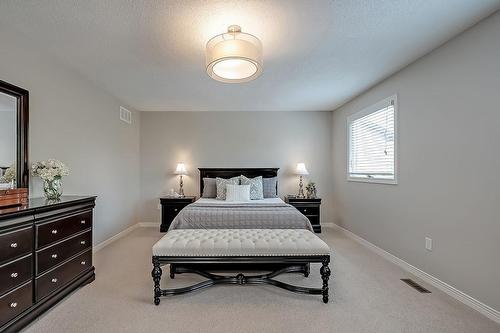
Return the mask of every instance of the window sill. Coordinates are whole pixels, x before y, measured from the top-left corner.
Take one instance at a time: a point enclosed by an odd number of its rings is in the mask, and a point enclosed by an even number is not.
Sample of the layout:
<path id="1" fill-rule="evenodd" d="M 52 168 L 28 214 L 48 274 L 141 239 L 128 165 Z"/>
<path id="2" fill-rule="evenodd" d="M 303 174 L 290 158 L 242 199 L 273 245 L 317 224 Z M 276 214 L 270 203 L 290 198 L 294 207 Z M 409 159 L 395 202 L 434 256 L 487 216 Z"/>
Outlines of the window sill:
<path id="1" fill-rule="evenodd" d="M 396 185 L 398 184 L 397 179 L 390 179 L 372 178 L 368 178 L 352 177 L 348 176 L 346 181 L 355 182 L 371 183 L 378 184 Z"/>

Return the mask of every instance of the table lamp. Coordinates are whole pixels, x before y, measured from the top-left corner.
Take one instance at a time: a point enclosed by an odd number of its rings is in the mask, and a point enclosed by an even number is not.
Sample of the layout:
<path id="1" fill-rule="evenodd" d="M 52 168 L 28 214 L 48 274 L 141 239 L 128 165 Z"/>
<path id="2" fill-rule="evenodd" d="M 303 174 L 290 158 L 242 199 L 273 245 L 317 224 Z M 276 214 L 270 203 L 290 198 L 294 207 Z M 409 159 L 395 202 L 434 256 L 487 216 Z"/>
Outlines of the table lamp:
<path id="1" fill-rule="evenodd" d="M 297 197 L 300 198 L 305 198 L 305 196 L 303 190 L 303 181 L 302 177 L 309 174 L 304 163 L 298 163 L 296 169 L 296 174 L 299 175 L 300 179 L 299 184 L 299 192 Z"/>
<path id="2" fill-rule="evenodd" d="M 179 164 L 178 162 L 175 173 L 176 175 L 177 173 L 180 177 L 180 184 L 179 193 L 180 197 L 184 197 L 183 182 L 183 175 L 187 175 L 187 171 L 185 166 L 184 163 L 180 162 Z"/>

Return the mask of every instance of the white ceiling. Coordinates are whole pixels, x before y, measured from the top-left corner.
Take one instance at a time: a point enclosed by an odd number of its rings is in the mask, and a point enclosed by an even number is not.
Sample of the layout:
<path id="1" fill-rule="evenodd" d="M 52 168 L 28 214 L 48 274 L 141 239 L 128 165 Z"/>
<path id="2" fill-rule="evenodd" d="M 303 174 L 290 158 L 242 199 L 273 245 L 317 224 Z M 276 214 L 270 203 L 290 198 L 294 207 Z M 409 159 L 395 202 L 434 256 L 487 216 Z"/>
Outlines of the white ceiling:
<path id="1" fill-rule="evenodd" d="M 500 8 L 500 0 L 357 0 L 316 0 L 257 1 L 231 0 L 194 1 L 184 0 L 130 0 L 43 0 L 33 1 L 1 0 L 0 5 L 0 28 L 6 32 L 17 34 L 22 38 L 29 38 L 32 44 L 45 49 L 126 104 L 138 110 L 156 111 L 225 110 L 229 111 L 314 110 L 332 110 Z M 205 44 L 210 37 L 225 31 L 230 24 L 242 25 L 243 30 L 259 37 L 264 44 L 264 73 L 256 81 L 240 84 L 225 84 L 212 80 L 205 72 Z"/>

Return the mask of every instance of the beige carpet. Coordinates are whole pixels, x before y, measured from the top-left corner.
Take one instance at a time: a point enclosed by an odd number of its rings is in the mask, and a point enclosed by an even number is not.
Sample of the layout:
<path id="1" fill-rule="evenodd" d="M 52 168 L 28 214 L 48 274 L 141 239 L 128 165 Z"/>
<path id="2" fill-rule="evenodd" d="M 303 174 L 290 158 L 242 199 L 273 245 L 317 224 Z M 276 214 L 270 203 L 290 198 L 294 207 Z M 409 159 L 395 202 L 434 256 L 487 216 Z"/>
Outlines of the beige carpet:
<path id="1" fill-rule="evenodd" d="M 24 332 L 117 332 L 316 332 L 500 332 L 500 326 L 464 305 L 427 285 L 433 294 L 420 294 L 398 279 L 409 276 L 404 271 L 332 229 L 326 228 L 322 236 L 335 251 L 331 300 L 329 304 L 322 304 L 320 296 L 309 296 L 291 293 L 271 286 L 217 286 L 192 294 L 163 298 L 159 307 L 152 305 L 152 289 L 150 255 L 152 244 L 162 236 L 155 228 L 139 228 L 124 238 L 108 246 L 96 254 L 95 263 L 97 274 L 96 281 L 73 294 L 27 328 Z M 319 266 L 314 266 L 311 276 L 307 279 L 297 273 L 281 279 L 291 282 L 319 286 L 321 282 L 318 271 Z M 178 275 L 175 280 L 169 280 L 166 267 L 164 271 L 163 286 L 178 286 L 200 280 L 192 275 Z"/>

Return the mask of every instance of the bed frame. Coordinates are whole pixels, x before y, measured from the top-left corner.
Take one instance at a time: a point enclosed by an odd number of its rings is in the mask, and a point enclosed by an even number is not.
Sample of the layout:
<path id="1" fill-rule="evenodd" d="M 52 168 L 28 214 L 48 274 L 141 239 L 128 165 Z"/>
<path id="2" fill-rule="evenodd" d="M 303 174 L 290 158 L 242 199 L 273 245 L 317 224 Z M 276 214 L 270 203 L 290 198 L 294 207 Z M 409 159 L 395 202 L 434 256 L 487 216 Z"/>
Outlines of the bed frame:
<path id="1" fill-rule="evenodd" d="M 191 270 L 214 271 L 242 271 L 246 272 L 265 271 L 275 271 L 281 269 L 288 269 L 292 270 L 291 266 L 294 266 L 293 271 L 302 273 L 307 277 L 310 272 L 310 266 L 308 263 L 298 264 L 301 268 L 297 271 L 297 262 L 295 265 L 291 265 L 283 262 L 284 263 L 256 263 L 234 264 L 227 263 L 193 264 L 171 264 L 170 269 L 170 275 L 173 279 L 175 275 Z M 261 176 L 264 178 L 272 178 L 277 176 L 279 168 L 199 168 L 200 174 L 200 187 L 200 196 L 202 195 L 204 186 L 203 178 L 214 178 L 218 177 L 223 178 L 231 178 L 237 176 L 243 175 L 249 178 Z M 276 184 L 276 194 L 278 194 L 278 181 Z"/>

